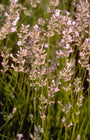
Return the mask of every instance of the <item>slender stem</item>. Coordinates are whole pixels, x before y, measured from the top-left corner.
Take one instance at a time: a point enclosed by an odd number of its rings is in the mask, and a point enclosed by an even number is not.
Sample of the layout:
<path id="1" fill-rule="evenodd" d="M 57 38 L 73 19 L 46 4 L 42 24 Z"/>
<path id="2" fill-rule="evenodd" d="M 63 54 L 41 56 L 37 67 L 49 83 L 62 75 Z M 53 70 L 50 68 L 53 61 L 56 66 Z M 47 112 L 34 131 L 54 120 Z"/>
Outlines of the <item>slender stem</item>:
<path id="1" fill-rule="evenodd" d="M 71 140 L 74 140 L 75 131 L 76 127 L 76 121 L 73 128 L 73 130 Z"/>
<path id="2" fill-rule="evenodd" d="M 9 137 L 2 134 L 0 134 L 0 136 L 7 139 L 8 140 L 12 140 L 12 138 L 9 138 Z"/>
<path id="3" fill-rule="evenodd" d="M 67 127 L 65 125 L 65 140 L 67 140 Z"/>

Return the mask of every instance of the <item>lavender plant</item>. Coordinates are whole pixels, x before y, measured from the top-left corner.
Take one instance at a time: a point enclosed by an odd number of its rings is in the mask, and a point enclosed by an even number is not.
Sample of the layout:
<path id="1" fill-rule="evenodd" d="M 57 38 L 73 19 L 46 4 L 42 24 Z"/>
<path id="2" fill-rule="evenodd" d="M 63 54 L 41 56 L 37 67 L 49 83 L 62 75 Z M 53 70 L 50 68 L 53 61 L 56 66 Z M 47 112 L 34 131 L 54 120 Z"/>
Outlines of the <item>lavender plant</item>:
<path id="1" fill-rule="evenodd" d="M 71 140 L 89 140 L 90 138 L 90 81 L 90 48 L 89 31 L 90 27 L 89 4 L 88 0 L 76 0 L 72 1 L 52 0 L 47 1 L 41 0 L 28 0 L 24 1 L 18 0 L 8 0 L 7 4 L 6 1 L 2 0 L 0 3 L 0 139 L 3 140 Z"/>

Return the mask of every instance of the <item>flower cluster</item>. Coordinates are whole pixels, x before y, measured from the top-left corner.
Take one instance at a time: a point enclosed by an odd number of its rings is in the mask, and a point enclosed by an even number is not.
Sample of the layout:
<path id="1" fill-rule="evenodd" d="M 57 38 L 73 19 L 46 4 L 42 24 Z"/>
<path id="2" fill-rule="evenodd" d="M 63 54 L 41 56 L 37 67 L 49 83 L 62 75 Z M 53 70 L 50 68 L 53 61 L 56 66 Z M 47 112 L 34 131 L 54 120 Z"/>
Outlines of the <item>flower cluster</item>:
<path id="1" fill-rule="evenodd" d="M 1 52 L 1 55 L 3 59 L 2 63 L 2 67 L 1 72 L 5 73 L 8 69 L 9 67 L 9 54 L 10 50 L 8 49 L 7 51 L 5 48 L 4 46 L 4 48 Z"/>
<path id="2" fill-rule="evenodd" d="M 19 11 L 20 11 L 19 4 L 18 6 L 17 1 L 13 0 L 15 1 L 10 2 L 10 4 L 8 12 L 5 13 L 6 20 L 4 25 L 2 27 L 0 31 L 0 40 L 2 40 L 7 37 L 8 34 L 12 32 L 16 32 L 17 30 L 17 24 L 19 20 L 20 16 Z"/>
<path id="3" fill-rule="evenodd" d="M 30 138 L 33 140 L 41 140 L 40 134 L 44 132 L 43 127 L 42 129 L 40 125 L 38 126 L 35 125 L 34 130 L 34 135 L 30 134 Z"/>
<path id="4" fill-rule="evenodd" d="M 90 39 L 86 38 L 82 45 L 81 44 L 80 57 L 79 62 L 83 68 L 84 68 L 88 69 L 90 66 L 89 62 L 90 60 Z"/>

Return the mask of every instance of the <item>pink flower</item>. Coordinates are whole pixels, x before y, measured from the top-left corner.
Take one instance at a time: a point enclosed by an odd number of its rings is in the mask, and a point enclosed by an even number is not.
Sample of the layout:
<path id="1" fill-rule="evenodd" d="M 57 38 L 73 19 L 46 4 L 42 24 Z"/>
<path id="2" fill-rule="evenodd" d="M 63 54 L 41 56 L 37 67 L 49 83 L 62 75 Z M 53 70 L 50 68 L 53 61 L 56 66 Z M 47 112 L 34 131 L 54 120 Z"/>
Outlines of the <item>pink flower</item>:
<path id="1" fill-rule="evenodd" d="M 56 9 L 55 14 L 56 17 L 59 17 L 60 14 L 60 10 L 58 9 Z"/>
<path id="2" fill-rule="evenodd" d="M 23 138 L 23 134 L 17 134 L 18 140 L 21 140 Z"/>
<path id="3" fill-rule="evenodd" d="M 22 44 L 21 40 L 20 42 L 19 40 L 17 43 L 18 46 L 21 46 Z"/>
<path id="4" fill-rule="evenodd" d="M 70 19 L 67 23 L 69 25 L 71 25 L 71 21 L 72 22 Z"/>
<path id="5" fill-rule="evenodd" d="M 12 27 L 11 30 L 11 32 L 16 32 L 17 31 L 17 27 Z"/>

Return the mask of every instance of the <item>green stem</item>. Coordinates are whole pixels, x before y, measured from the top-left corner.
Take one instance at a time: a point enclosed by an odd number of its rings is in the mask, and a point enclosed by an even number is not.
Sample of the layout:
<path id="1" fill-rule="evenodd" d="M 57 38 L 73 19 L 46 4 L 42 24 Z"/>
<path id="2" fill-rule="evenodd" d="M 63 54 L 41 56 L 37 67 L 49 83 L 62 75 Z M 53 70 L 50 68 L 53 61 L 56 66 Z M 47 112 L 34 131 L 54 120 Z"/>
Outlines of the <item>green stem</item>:
<path id="1" fill-rule="evenodd" d="M 12 140 L 12 138 L 10 138 L 2 134 L 0 134 L 0 136 L 6 138 L 8 140 Z"/>
<path id="2" fill-rule="evenodd" d="M 75 133 L 76 125 L 76 121 L 73 128 L 72 137 L 71 135 L 71 140 L 74 140 Z"/>

